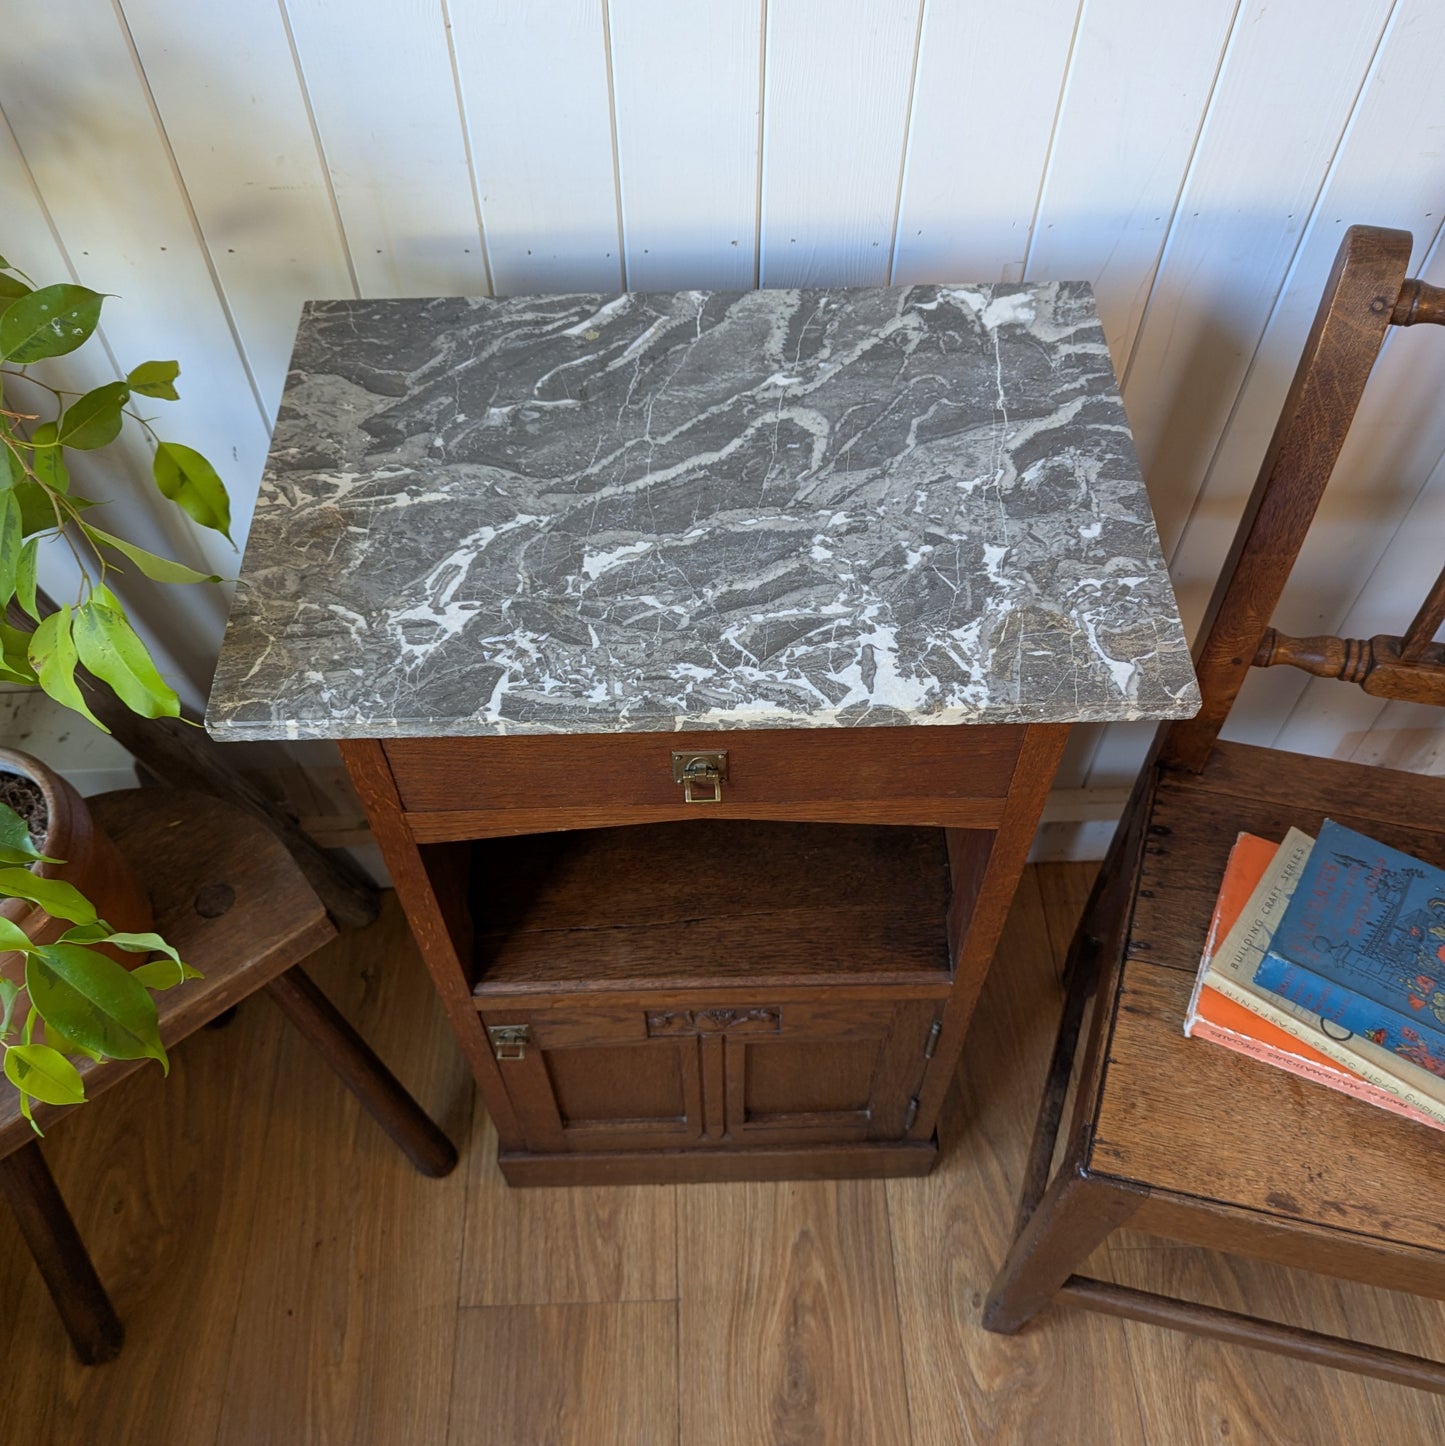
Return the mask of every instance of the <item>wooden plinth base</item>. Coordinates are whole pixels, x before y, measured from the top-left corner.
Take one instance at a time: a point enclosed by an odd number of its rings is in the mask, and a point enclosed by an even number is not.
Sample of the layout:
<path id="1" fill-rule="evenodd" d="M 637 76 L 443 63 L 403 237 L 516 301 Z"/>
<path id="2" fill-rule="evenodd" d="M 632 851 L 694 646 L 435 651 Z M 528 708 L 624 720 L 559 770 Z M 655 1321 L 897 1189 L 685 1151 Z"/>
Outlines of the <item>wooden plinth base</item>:
<path id="1" fill-rule="evenodd" d="M 666 1151 L 548 1154 L 502 1152 L 498 1161 L 507 1183 L 513 1187 L 666 1183 L 693 1183 L 758 1180 L 914 1177 L 929 1174 L 937 1160 L 937 1140 L 794 1148 L 670 1152 Z"/>

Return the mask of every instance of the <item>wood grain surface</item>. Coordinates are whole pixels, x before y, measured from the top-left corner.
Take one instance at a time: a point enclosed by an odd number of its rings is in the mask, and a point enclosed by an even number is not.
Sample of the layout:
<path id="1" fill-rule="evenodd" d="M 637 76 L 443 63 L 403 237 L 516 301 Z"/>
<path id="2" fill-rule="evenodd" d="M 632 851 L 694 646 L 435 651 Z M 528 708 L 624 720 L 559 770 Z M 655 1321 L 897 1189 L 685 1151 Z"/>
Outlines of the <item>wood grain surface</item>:
<path id="1" fill-rule="evenodd" d="M 468 1192 L 459 1301 L 463 1307 L 528 1306 L 676 1299 L 676 1187 L 670 1185 L 587 1187 L 583 1186 L 517 1191 L 506 1185 L 497 1169 L 497 1136 L 483 1110 L 478 1109 L 464 1151 L 464 1168 L 468 1173 Z"/>
<path id="2" fill-rule="evenodd" d="M 694 1186 L 682 1191 L 679 1204 L 679 1367 L 682 1390 L 681 1421 L 683 1439 L 743 1446 L 766 1442 L 798 1446 L 846 1441 L 861 1446 L 890 1446 L 910 1440 L 884 1186 L 871 1180 Z"/>
<path id="3" fill-rule="evenodd" d="M 36 1443 L 117 1442 L 124 1446 L 211 1446 L 220 1441 L 422 1446 L 550 1443 L 913 1442 L 916 1446 L 1347 1441 L 1429 1446 L 1445 1438 L 1445 1403 L 1427 1395 L 1080 1311 L 1050 1311 L 1014 1339 L 982 1333 L 977 1312 L 1004 1249 L 1058 1005 L 1057 972 L 1090 876 L 1086 865 L 1030 868 L 977 1012 L 967 1063 L 941 1117 L 945 1156 L 928 1179 L 669 1187 L 588 1192 L 504 1189 L 492 1171 L 490 1130 L 397 909 L 366 933 L 348 933 L 307 966 L 464 1148 L 464 1167 L 442 1182 L 417 1177 L 265 1002 L 250 1002 L 225 1031 L 200 1033 L 177 1047 L 171 1079 L 143 1070 L 55 1127 L 45 1148 L 128 1332 L 123 1354 L 105 1368 L 78 1367 L 6 1210 L 0 1219 L 0 1344 L 9 1365 L 4 1435 Z M 1155 1242 L 1124 1232 L 1087 1264 L 1091 1273 L 1133 1285 L 1182 1284 L 1210 1303 L 1248 1306 L 1303 1326 L 1349 1328 L 1395 1350 L 1445 1336 L 1445 1306 Z"/>
<path id="4" fill-rule="evenodd" d="M 936 830 L 723 821 L 543 835 L 475 846 L 473 916 L 479 920 L 480 995 L 565 986 L 576 993 L 639 987 L 693 989 L 755 982 L 763 992 L 789 982 L 935 983 L 946 989 L 948 964 L 944 928 L 948 884 L 942 833 Z"/>
<path id="5" fill-rule="evenodd" d="M 1106 1441 L 1135 1444 L 1146 1439 L 1133 1393 L 1118 1389 L 1130 1372 L 1126 1341 L 1131 1327 L 1099 1317 L 1063 1311 L 1049 1318 L 1049 1326 L 1010 1339 L 984 1333 L 978 1323 L 985 1293 L 1008 1245 L 1036 1104 L 1057 1014 L 1057 977 L 1073 926 L 1051 938 L 1037 880 L 1088 883 L 1087 868 L 1029 869 L 1000 944 L 1000 957 L 984 988 L 969 1046 L 941 1121 L 943 1156 L 933 1176 L 919 1182 L 892 1182 L 887 1186 L 913 1439 L 920 1446 L 945 1446 L 956 1441 Z M 1107 1276 L 1107 1261 L 1095 1256 L 1089 1268 Z M 1076 892 L 1067 902 L 1083 907 Z"/>
<path id="6" fill-rule="evenodd" d="M 250 1220 L 251 1249 L 239 1287 L 218 1444 L 246 1446 L 277 1436 L 276 1420 L 288 1421 L 295 1440 L 440 1440 L 445 1434 L 462 1246 L 454 1224 L 466 1211 L 466 1177 L 460 1169 L 440 1181 L 419 1176 L 312 1051 L 287 1052 L 270 1079 L 271 1106 L 263 1162 L 267 1178 Z M 349 950 L 329 950 L 307 965 L 316 980 L 454 1139 L 464 1129 L 471 1107 L 472 1081 L 445 1029 L 443 1012 L 411 949 L 405 952 L 406 977 L 396 980 L 397 950 L 404 937 L 394 896 L 388 895 L 386 928 L 348 936 Z"/>
<path id="7" fill-rule="evenodd" d="M 676 1320 L 675 1304 L 665 1301 L 502 1307 L 462 1310 L 457 1334 L 456 1367 L 448 1442 L 455 1446 L 664 1446 L 678 1439 Z"/>

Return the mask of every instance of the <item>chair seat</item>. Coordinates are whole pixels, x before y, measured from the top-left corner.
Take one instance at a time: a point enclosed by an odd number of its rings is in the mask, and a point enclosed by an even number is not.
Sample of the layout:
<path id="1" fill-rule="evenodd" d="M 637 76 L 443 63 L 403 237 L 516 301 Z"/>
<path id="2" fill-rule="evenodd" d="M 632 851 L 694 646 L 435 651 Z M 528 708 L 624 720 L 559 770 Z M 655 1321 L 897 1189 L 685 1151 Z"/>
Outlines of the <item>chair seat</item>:
<path id="1" fill-rule="evenodd" d="M 1240 830 L 1278 839 L 1291 824 L 1313 833 L 1326 815 L 1437 863 L 1445 859 L 1445 834 L 1400 826 L 1397 788 L 1409 788 L 1413 817 L 1431 817 L 1420 790 L 1439 787 L 1445 806 L 1445 781 L 1237 745 L 1219 744 L 1204 774 L 1162 772 L 1147 824 L 1136 907 L 1128 928 L 1124 965 L 1093 1099 L 1088 1171 L 1146 1186 L 1156 1213 L 1164 1193 L 1217 1205 L 1218 1224 L 1200 1241 L 1229 1249 L 1230 1219 L 1273 1221 L 1400 1252 L 1404 1287 L 1433 1291 L 1445 1286 L 1445 1134 L 1211 1043 L 1183 1037 L 1182 1022 L 1227 856 Z M 1412 1288 L 1408 1278 L 1413 1265 L 1422 1272 Z M 1136 1223 L 1150 1229 L 1148 1206 Z M 1241 1253 L 1253 1253 L 1240 1233 Z"/>
<path id="2" fill-rule="evenodd" d="M 282 843 L 262 821 L 238 807 L 202 794 L 162 789 L 132 789 L 88 799 L 95 820 L 109 834 L 151 898 L 156 930 L 204 977 L 156 996 L 161 1038 L 169 1048 L 315 951 L 336 934 L 321 902 Z M 0 1091 L 0 1158 L 36 1138 L 18 1109 L 18 1094 Z M 76 1061 L 90 1099 L 141 1065 L 142 1060 Z M 64 1112 L 63 1108 L 37 1104 L 34 1114 L 43 1127 Z"/>

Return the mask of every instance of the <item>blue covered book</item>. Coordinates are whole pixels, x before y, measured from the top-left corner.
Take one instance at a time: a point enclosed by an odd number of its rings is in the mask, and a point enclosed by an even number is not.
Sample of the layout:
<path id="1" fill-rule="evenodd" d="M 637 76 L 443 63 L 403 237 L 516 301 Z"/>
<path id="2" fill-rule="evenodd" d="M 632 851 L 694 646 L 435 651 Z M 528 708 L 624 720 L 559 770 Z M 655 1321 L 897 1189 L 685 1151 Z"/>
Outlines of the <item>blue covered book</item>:
<path id="1" fill-rule="evenodd" d="M 1320 1015 L 1323 1026 L 1334 1024 L 1341 1032 L 1359 1034 L 1436 1074 L 1445 1077 L 1445 872 L 1327 819 L 1322 828 L 1291 901 L 1254 976 L 1256 983 Z"/>

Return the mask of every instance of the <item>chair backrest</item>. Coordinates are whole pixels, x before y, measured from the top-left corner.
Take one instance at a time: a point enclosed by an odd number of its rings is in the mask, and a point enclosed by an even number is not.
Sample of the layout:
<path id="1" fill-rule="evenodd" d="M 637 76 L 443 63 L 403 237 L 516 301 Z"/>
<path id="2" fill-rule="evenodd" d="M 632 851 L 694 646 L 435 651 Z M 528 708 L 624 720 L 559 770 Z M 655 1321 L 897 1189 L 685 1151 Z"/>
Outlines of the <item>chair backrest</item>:
<path id="1" fill-rule="evenodd" d="M 1345 679 L 1380 697 L 1445 705 L 1445 648 L 1433 641 L 1445 617 L 1445 568 L 1404 634 L 1359 640 L 1331 637 L 1293 638 L 1276 632 L 1269 623 L 1336 462 L 1389 326 L 1445 322 L 1445 290 L 1405 276 L 1413 240 L 1408 232 L 1355 225 L 1345 235 L 1285 404 L 1206 616 L 1194 657 L 1204 703 L 1196 718 L 1168 726 L 1159 755 L 1165 765 L 1201 770 L 1251 666 L 1291 665 L 1318 676 Z"/>

